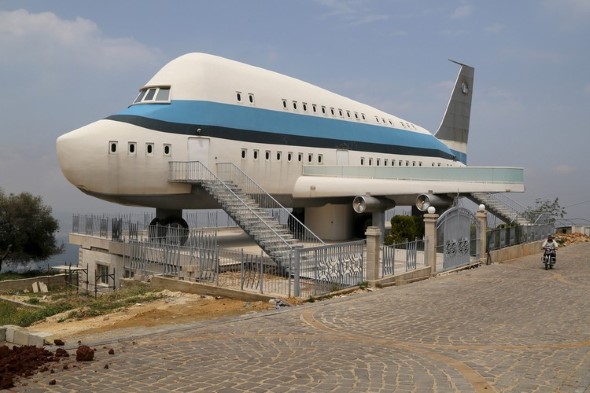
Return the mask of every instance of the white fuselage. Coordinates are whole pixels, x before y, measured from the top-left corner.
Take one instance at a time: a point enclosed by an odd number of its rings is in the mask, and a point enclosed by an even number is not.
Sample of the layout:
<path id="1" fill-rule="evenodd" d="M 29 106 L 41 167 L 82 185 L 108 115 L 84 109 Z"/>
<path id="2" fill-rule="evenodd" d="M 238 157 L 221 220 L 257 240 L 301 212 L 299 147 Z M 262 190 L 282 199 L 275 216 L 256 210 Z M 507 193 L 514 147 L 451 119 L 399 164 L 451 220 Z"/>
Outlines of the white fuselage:
<path id="1" fill-rule="evenodd" d="M 174 60 L 161 69 L 144 87 L 133 105 L 121 112 L 63 135 L 57 140 L 57 151 L 62 171 L 69 181 L 85 193 L 117 203 L 172 209 L 217 207 L 215 202 L 199 188 L 186 184 L 169 182 L 169 162 L 174 161 L 200 161 L 215 173 L 217 163 L 233 163 L 287 206 L 303 206 L 331 202 L 328 195 L 316 201 L 293 197 L 294 185 L 302 175 L 303 166 L 322 165 L 392 167 L 432 167 L 465 166 L 456 157 L 456 153 L 423 128 L 392 115 L 302 81 L 270 71 L 210 55 L 193 53 Z M 339 201 L 347 196 L 354 197 L 359 190 L 352 188 L 334 197 Z"/>

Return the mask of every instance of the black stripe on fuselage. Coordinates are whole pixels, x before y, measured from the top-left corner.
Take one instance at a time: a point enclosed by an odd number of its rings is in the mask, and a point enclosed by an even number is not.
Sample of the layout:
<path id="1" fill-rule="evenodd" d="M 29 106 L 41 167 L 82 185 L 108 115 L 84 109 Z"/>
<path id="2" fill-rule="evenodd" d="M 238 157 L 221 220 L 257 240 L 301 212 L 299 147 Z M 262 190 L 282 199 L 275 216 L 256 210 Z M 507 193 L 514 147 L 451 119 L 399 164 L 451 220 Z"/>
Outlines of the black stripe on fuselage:
<path id="1" fill-rule="evenodd" d="M 446 159 L 454 159 L 453 156 L 439 150 L 434 149 L 383 144 L 357 141 L 337 140 L 328 138 L 293 135 L 269 132 L 247 130 L 216 126 L 168 122 L 134 115 L 112 115 L 105 119 L 131 124 L 156 131 L 194 136 L 202 136 L 255 143 L 334 149 L 344 149 L 356 151 L 371 152 L 390 154 L 409 155 L 429 157 L 436 157 Z"/>

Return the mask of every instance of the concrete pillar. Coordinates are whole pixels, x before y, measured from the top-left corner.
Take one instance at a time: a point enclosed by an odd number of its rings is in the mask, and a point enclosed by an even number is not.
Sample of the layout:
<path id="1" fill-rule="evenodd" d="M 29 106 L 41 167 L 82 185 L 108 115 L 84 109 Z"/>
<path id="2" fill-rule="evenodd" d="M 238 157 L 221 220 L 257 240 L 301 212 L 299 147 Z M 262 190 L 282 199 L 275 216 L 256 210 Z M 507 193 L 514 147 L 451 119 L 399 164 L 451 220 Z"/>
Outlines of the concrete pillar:
<path id="1" fill-rule="evenodd" d="M 425 227 L 425 265 L 430 266 L 431 268 L 431 274 L 436 274 L 436 250 L 437 244 L 436 223 L 439 215 L 434 213 L 434 208 L 430 209 L 429 207 L 429 213 L 424 214 L 423 218 Z"/>
<path id="2" fill-rule="evenodd" d="M 369 226 L 365 232 L 366 238 L 366 278 L 370 285 L 374 286 L 376 281 L 379 279 L 379 269 L 381 237 L 381 230 L 375 226 Z"/>
<path id="3" fill-rule="evenodd" d="M 480 238 L 479 240 L 480 264 L 486 264 L 487 262 L 487 212 L 485 209 L 485 205 L 481 204 L 476 214 L 476 217 L 478 221 L 478 226 Z"/>

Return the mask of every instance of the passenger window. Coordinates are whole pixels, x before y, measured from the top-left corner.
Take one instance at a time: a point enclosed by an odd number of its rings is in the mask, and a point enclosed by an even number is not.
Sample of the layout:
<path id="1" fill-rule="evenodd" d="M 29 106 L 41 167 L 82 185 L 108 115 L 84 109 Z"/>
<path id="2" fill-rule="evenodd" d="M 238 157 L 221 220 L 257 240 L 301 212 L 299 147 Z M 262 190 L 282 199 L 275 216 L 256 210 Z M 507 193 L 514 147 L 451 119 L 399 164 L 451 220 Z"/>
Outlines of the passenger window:
<path id="1" fill-rule="evenodd" d="M 266 152 L 265 150 L 265 159 L 268 160 L 270 159 L 271 152 L 267 150 Z"/>
<path id="2" fill-rule="evenodd" d="M 327 107 L 323 106 L 321 108 L 323 114 L 326 114 L 326 108 Z"/>
<path id="3" fill-rule="evenodd" d="M 283 108 L 286 109 L 287 109 L 287 100 L 283 99 L 282 101 L 283 105 Z"/>
<path id="4" fill-rule="evenodd" d="M 303 157 L 303 153 L 298 153 L 298 161 L 301 162 Z"/>
<path id="5" fill-rule="evenodd" d="M 251 93 L 249 93 L 249 101 L 252 105 L 254 102 L 254 95 Z"/>
<path id="6" fill-rule="evenodd" d="M 334 108 L 330 108 L 331 114 L 334 115 L 335 115 L 335 113 Z"/>
<path id="7" fill-rule="evenodd" d="M 258 156 L 259 150 L 255 149 L 253 152 L 253 157 L 256 161 L 258 158 Z"/>
<path id="8" fill-rule="evenodd" d="M 171 145 L 169 144 L 164 144 L 164 156 L 170 156 L 171 154 Z"/>
<path id="9" fill-rule="evenodd" d="M 109 152 L 112 154 L 116 153 L 117 151 L 118 142 L 116 141 L 110 141 L 109 144 Z"/>
<path id="10" fill-rule="evenodd" d="M 128 145 L 128 151 L 129 155 L 135 155 L 136 153 L 136 142 L 129 142 Z"/>
<path id="11" fill-rule="evenodd" d="M 146 155 L 150 156 L 153 155 L 154 149 L 154 144 L 152 143 L 146 143 Z"/>
<path id="12" fill-rule="evenodd" d="M 292 157 L 293 153 L 291 152 L 289 152 L 288 155 L 288 160 L 289 162 L 292 161 Z"/>
<path id="13" fill-rule="evenodd" d="M 277 152 L 276 155 L 277 162 L 278 161 L 282 160 L 281 159 L 281 152 Z"/>
<path id="14" fill-rule="evenodd" d="M 388 159 L 384 159 L 384 164 L 382 165 L 387 166 L 388 164 Z"/>
<path id="15" fill-rule="evenodd" d="M 297 101 L 293 101 L 293 109 L 297 110 Z"/>
<path id="16" fill-rule="evenodd" d="M 376 166 L 380 166 L 380 159 L 378 159 L 380 158 L 376 159 Z"/>
<path id="17" fill-rule="evenodd" d="M 372 163 L 373 159 L 371 158 L 369 158 L 368 163 L 369 166 L 372 166 Z"/>
<path id="18" fill-rule="evenodd" d="M 364 166 L 365 162 L 365 158 L 363 157 L 361 157 L 360 164 L 362 166 Z"/>
<path id="19" fill-rule="evenodd" d="M 236 92 L 236 98 L 238 102 L 241 102 L 241 92 Z"/>
<path id="20" fill-rule="evenodd" d="M 311 163 L 313 159 L 313 154 L 309 153 L 308 156 L 308 162 Z"/>
<path id="21" fill-rule="evenodd" d="M 307 103 L 303 103 L 303 110 L 306 111 L 307 111 Z"/>
<path id="22" fill-rule="evenodd" d="M 247 149 L 242 149 L 241 152 L 241 158 L 244 159 L 246 158 L 247 154 Z"/>
<path id="23" fill-rule="evenodd" d="M 318 157 L 318 163 L 321 164 L 322 164 L 323 159 L 323 155 L 321 154 L 319 154 Z"/>
<path id="24" fill-rule="evenodd" d="M 347 112 L 347 117 L 350 118 L 351 116 L 350 110 L 349 112 L 347 109 L 346 114 Z"/>
<path id="25" fill-rule="evenodd" d="M 312 104 L 312 109 L 315 114 L 317 112 L 317 108 L 316 104 Z"/>

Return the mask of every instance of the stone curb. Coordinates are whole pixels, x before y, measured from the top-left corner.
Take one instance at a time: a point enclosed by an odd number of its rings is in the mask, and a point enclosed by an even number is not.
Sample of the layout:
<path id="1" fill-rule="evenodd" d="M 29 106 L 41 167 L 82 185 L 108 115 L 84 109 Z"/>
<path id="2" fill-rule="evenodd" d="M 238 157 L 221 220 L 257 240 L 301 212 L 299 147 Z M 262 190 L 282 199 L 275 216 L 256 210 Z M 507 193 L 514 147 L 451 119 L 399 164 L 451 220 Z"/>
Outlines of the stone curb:
<path id="1" fill-rule="evenodd" d="M 38 347 L 43 347 L 47 342 L 46 338 L 47 338 L 51 335 L 48 333 L 38 333 L 34 334 L 30 333 L 27 329 L 19 326 L 11 325 L 0 326 L 0 343 L 12 344 L 17 345 L 32 345 Z"/>

